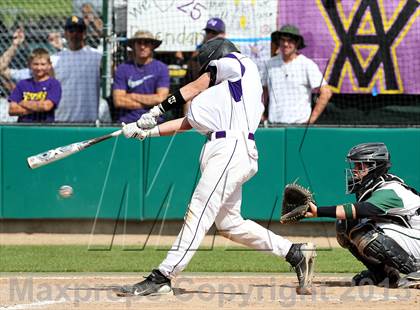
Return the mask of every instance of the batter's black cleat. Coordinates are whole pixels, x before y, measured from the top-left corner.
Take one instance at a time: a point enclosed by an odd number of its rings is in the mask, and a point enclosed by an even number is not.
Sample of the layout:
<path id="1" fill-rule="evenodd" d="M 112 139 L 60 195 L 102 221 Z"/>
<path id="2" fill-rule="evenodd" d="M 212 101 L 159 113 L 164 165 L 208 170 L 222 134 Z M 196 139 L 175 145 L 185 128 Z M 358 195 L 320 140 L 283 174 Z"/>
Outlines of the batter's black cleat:
<path id="1" fill-rule="evenodd" d="M 168 294 L 172 292 L 171 281 L 160 272 L 160 271 L 156 269 L 143 281 L 135 284 L 131 286 L 124 286 L 114 289 L 114 291 L 117 295 L 121 297 L 130 296 L 138 296 L 157 295 Z"/>
<path id="2" fill-rule="evenodd" d="M 316 255 L 315 246 L 313 243 L 305 243 L 303 244 L 293 244 L 286 256 L 286 261 L 289 262 L 296 273 L 299 284 L 299 288 L 307 288 L 311 287 L 314 268 L 314 263 Z"/>

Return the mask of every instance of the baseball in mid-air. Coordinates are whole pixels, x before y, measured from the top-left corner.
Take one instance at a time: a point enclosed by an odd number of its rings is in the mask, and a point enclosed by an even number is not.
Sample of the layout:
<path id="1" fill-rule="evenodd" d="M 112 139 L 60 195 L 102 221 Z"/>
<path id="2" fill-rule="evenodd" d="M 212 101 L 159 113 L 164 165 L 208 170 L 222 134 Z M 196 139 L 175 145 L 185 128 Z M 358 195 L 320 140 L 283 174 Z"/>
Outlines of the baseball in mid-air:
<path id="1" fill-rule="evenodd" d="M 59 191 L 59 195 L 63 198 L 68 198 L 72 196 L 73 194 L 73 188 L 71 186 L 67 185 L 64 185 L 60 187 Z"/>

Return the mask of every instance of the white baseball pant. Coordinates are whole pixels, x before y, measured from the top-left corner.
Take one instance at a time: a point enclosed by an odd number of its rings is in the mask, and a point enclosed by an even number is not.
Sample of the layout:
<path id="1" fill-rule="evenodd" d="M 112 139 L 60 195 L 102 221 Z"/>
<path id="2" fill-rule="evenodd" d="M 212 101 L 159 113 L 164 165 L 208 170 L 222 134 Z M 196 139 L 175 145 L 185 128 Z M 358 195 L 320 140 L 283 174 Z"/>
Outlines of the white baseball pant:
<path id="1" fill-rule="evenodd" d="M 236 242 L 257 250 L 263 250 L 278 256 L 285 257 L 292 245 L 290 241 L 281 237 L 252 221 L 243 219 L 240 213 L 242 196 L 242 185 L 258 171 L 258 154 L 253 141 L 243 137 L 228 137 L 207 142 L 203 147 L 201 155 L 201 177 L 191 199 L 182 229 L 164 261 L 160 264 L 159 269 L 167 278 L 173 278 L 186 267 L 214 222 L 222 235 Z"/>

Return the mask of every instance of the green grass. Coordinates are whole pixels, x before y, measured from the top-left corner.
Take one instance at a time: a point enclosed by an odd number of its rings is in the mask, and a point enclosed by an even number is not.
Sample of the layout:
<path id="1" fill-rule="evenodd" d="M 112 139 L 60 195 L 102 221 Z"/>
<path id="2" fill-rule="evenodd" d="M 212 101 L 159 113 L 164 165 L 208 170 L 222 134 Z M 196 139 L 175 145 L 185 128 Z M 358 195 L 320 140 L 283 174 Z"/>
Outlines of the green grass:
<path id="1" fill-rule="evenodd" d="M 115 247 L 110 251 L 89 250 L 84 246 L 0 246 L 0 272 L 147 272 L 156 267 L 165 257 L 168 249 L 156 249 L 151 247 L 141 251 L 132 249 L 125 250 L 121 247 Z M 275 256 L 255 251 L 245 250 L 241 248 L 214 248 L 214 249 L 197 251 L 186 271 L 195 272 L 290 272 L 289 264 Z M 316 273 L 353 273 L 362 270 L 363 266 L 347 251 L 343 249 L 317 250 Z"/>
<path id="2" fill-rule="evenodd" d="M 28 18 L 35 18 L 41 16 L 67 16 L 71 14 L 73 9 L 73 5 L 71 0 L 2 0 L 0 3 L 0 16 L 3 20 L 3 22 L 10 27 L 17 15 L 23 17 L 22 23 L 24 24 Z"/>
<path id="3" fill-rule="evenodd" d="M 30 15 L 54 15 L 61 15 L 64 11 L 69 15 L 72 11 L 73 5 L 71 0 L 2 0 L 0 3 L 0 10 L 6 13 L 10 12 L 23 13 Z"/>

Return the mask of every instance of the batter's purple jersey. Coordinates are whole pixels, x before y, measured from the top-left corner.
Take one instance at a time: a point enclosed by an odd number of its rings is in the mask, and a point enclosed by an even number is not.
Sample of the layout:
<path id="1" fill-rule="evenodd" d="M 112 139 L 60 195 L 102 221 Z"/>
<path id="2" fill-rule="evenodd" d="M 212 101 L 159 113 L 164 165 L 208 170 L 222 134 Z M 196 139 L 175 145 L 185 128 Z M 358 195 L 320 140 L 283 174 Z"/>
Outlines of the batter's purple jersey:
<path id="1" fill-rule="evenodd" d="M 33 101 L 50 100 L 54 105 L 53 109 L 47 112 L 35 112 L 31 114 L 20 116 L 18 118 L 18 122 L 54 122 L 54 110 L 58 105 L 61 98 L 62 91 L 60 82 L 54 78 L 51 77 L 47 80 L 38 82 L 31 78 L 19 81 L 9 97 L 9 102 L 13 102 L 20 103 L 22 100 Z"/>
<path id="2" fill-rule="evenodd" d="M 128 93 L 149 94 L 155 94 L 158 88 L 169 88 L 170 83 L 168 66 L 160 61 L 153 59 L 150 63 L 143 65 L 136 64 L 135 62 L 131 61 L 119 65 L 115 73 L 113 88 L 113 90 L 124 90 Z M 118 121 L 127 123 L 133 122 L 139 119 L 141 115 L 149 111 L 151 108 L 143 108 L 141 109 L 132 110 L 126 109 L 117 109 Z"/>

